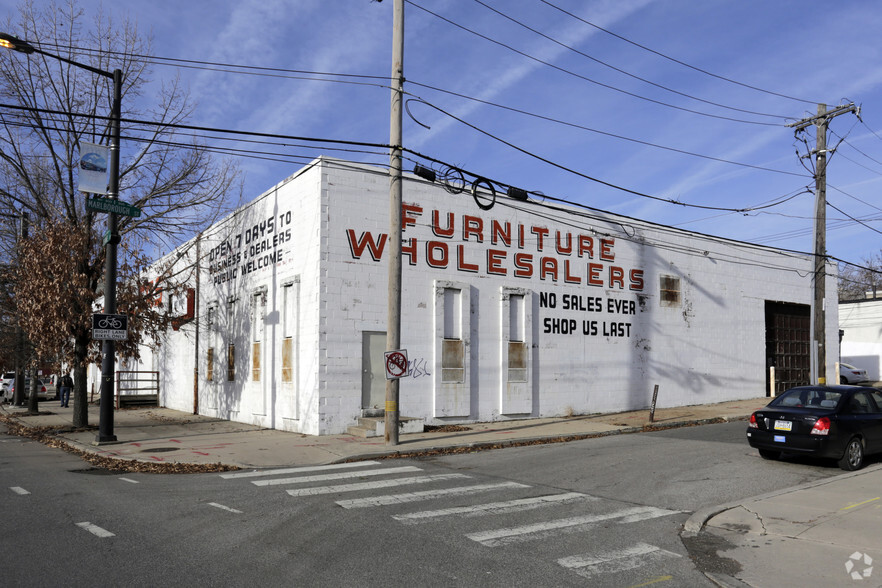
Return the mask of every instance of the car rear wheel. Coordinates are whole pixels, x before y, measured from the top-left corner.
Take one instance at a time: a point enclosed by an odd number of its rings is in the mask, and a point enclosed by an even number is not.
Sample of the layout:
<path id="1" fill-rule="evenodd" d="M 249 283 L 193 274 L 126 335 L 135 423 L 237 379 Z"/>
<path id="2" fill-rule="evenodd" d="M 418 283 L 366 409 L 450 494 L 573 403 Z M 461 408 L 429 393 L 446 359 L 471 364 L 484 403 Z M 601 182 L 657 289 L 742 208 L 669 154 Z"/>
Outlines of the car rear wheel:
<path id="1" fill-rule="evenodd" d="M 778 460 L 782 452 L 770 450 L 764 449 L 758 449 L 759 454 L 763 459 L 770 460 Z"/>
<path id="2" fill-rule="evenodd" d="M 857 437 L 853 437 L 848 443 L 842 458 L 837 462 L 840 468 L 847 471 L 855 471 L 862 467 L 864 459 L 864 449 L 861 440 Z"/>

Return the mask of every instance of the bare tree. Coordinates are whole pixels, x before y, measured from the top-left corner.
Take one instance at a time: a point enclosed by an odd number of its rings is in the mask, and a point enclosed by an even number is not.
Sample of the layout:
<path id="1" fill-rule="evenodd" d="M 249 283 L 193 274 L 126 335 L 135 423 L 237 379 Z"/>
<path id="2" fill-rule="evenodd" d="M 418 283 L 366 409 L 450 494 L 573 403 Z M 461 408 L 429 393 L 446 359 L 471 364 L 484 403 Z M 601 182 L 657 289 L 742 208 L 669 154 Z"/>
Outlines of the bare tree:
<path id="1" fill-rule="evenodd" d="M 839 301 L 866 299 L 868 296 L 873 298 L 882 295 L 882 252 L 863 258 L 861 266 L 839 263 Z"/>
<path id="2" fill-rule="evenodd" d="M 38 52 L 27 56 L 2 50 L 0 54 L 0 90 L 8 107 L 0 109 L 0 206 L 7 211 L 28 211 L 33 225 L 30 237 L 21 249 L 29 263 L 21 265 L 15 299 L 22 326 L 39 355 L 66 349 L 75 372 L 74 425 L 87 425 L 85 377 L 91 341 L 86 320 L 103 289 L 103 249 L 100 245 L 105 217 L 85 209 L 86 195 L 77 189 L 80 142 L 109 143 L 109 116 L 113 98 L 112 83 L 101 77 Z M 175 128 L 192 114 L 187 94 L 177 78 L 153 85 L 144 56 L 150 54 L 150 45 L 129 20 L 117 23 L 104 13 L 96 14 L 90 27 L 84 26 L 85 15 L 74 0 L 39 8 L 24 0 L 16 18 L 7 20 L 6 31 L 45 51 L 106 71 L 123 70 L 120 175 L 120 198 L 144 211 L 139 218 L 120 216 L 120 307 L 139 313 L 147 307 L 127 295 L 151 296 L 151 291 L 138 281 L 145 258 L 163 248 L 169 249 L 213 222 L 232 207 L 224 205 L 237 187 L 238 172 L 232 163 L 215 161 L 206 147 L 180 137 Z M 40 289 L 38 277 L 61 254 L 63 261 Z M 134 322 L 136 327 L 150 329 L 146 314 Z M 158 86 L 157 96 L 149 98 L 144 94 Z M 121 353 L 132 352 L 134 345 L 122 346 Z"/>

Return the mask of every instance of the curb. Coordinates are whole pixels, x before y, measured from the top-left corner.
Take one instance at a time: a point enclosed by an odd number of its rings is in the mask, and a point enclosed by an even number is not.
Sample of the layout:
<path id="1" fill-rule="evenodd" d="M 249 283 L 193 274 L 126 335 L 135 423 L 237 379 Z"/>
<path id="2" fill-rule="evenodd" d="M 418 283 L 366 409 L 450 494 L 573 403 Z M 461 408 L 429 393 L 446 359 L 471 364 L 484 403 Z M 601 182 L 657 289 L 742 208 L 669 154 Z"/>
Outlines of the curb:
<path id="1" fill-rule="evenodd" d="M 698 535 L 703 529 L 711 518 L 721 513 L 731 509 L 740 507 L 752 502 L 757 502 L 783 495 L 829 484 L 853 477 L 864 475 L 882 469 L 882 464 L 876 464 L 854 472 L 847 472 L 795 486 L 766 493 L 738 501 L 726 503 L 719 505 L 701 508 L 694 512 L 684 524 L 680 536 L 689 538 Z"/>
<path id="2" fill-rule="evenodd" d="M 562 443 L 618 435 L 660 431 L 664 430 L 745 420 L 747 416 L 737 417 L 717 417 L 674 422 L 662 424 L 647 424 L 639 426 L 622 427 L 614 430 L 589 433 L 576 433 L 561 435 L 550 435 L 509 440 L 477 442 L 453 445 L 433 446 L 411 450 L 395 450 L 366 453 L 346 457 L 330 463 L 343 463 L 374 459 L 395 459 L 413 457 L 429 454 L 434 455 L 447 455 L 535 445 Z"/>

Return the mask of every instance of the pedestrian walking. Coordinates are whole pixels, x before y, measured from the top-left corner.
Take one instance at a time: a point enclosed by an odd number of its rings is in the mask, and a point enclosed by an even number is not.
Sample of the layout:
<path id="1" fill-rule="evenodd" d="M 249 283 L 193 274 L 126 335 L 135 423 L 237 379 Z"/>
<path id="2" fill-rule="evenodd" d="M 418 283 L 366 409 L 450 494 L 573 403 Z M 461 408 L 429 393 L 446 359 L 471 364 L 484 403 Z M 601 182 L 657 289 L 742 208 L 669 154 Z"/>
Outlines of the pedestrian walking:
<path id="1" fill-rule="evenodd" d="M 69 374 L 65 374 L 61 379 L 59 389 L 60 407 L 68 407 L 71 390 L 73 386 L 73 381 Z"/>

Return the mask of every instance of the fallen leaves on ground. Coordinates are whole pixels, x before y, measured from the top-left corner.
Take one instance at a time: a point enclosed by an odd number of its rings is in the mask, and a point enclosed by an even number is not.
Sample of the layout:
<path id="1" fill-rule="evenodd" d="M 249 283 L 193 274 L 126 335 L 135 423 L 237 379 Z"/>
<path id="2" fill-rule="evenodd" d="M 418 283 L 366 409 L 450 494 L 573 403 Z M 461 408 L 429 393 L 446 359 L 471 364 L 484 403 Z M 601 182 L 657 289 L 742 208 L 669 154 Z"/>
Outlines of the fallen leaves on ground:
<path id="1" fill-rule="evenodd" d="M 7 425 L 8 434 L 32 439 L 51 447 L 58 448 L 78 456 L 95 467 L 117 472 L 171 474 L 208 473 L 236 470 L 240 468 L 219 463 L 209 464 L 176 463 L 170 462 L 154 463 L 101 456 L 77 448 L 56 436 L 65 433 L 94 430 L 95 427 L 80 428 L 70 427 L 61 428 L 48 426 L 38 427 L 30 427 L 22 425 L 15 419 L 5 415 L 0 415 L 0 420 Z"/>
<path id="2" fill-rule="evenodd" d="M 450 433 L 451 432 L 461 432 L 470 431 L 471 428 L 459 425 L 442 425 L 438 426 L 432 425 L 424 425 L 424 432 Z"/>

